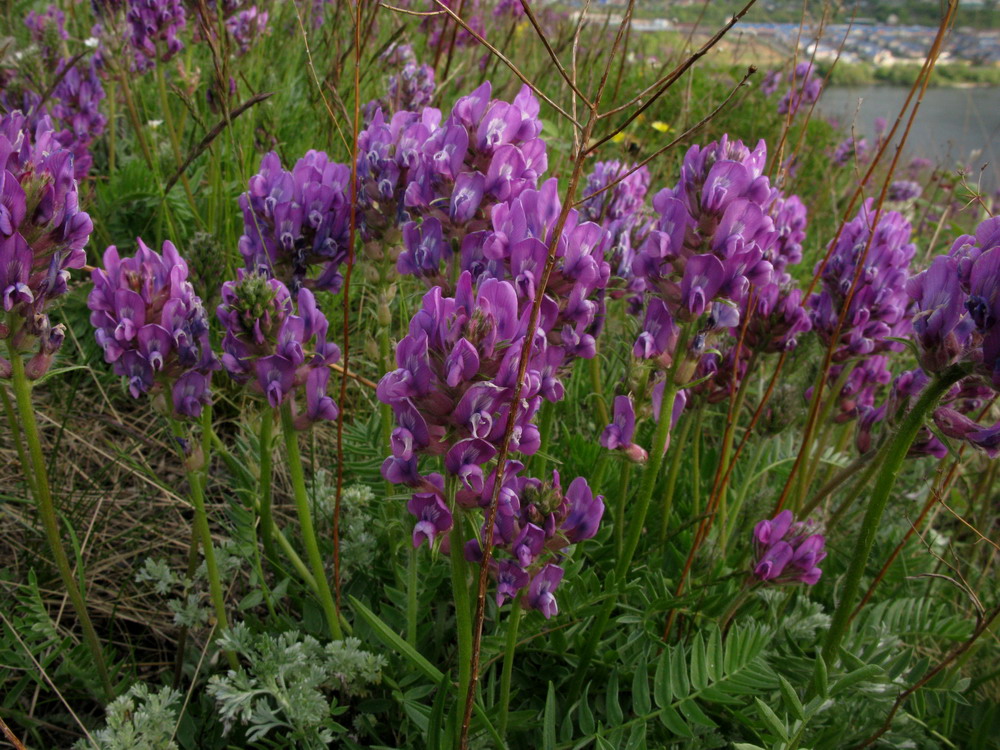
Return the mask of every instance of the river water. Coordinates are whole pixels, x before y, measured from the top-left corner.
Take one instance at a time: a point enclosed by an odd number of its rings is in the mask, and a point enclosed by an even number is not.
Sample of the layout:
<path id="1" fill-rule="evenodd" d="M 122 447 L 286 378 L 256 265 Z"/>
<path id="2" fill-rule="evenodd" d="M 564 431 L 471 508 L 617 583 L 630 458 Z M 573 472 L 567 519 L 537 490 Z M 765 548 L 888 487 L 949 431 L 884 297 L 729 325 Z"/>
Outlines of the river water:
<path id="1" fill-rule="evenodd" d="M 969 185 L 975 184 L 979 169 L 985 165 L 982 183 L 984 189 L 992 191 L 1000 187 L 1000 87 L 972 87 L 968 88 L 932 88 L 927 90 L 907 141 L 905 157 L 924 156 L 947 168 L 966 163 L 970 168 Z M 865 87 L 832 87 L 825 90 L 817 106 L 822 115 L 837 118 L 847 132 L 853 123 L 856 133 L 874 143 L 874 119 L 883 116 L 892 125 L 910 89 L 896 86 L 869 86 Z"/>

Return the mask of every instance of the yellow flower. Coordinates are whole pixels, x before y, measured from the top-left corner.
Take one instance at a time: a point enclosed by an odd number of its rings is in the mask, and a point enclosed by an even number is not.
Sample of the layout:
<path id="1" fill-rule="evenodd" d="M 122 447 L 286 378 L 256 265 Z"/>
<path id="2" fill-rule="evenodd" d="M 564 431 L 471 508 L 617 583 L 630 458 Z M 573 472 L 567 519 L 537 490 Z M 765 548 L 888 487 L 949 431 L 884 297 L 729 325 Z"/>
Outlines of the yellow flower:
<path id="1" fill-rule="evenodd" d="M 611 142 L 615 143 L 619 143 L 623 141 L 625 137 L 624 132 L 618 132 L 611 138 Z"/>
<path id="2" fill-rule="evenodd" d="M 672 127 L 668 124 L 658 120 L 651 123 L 651 127 L 658 131 L 662 133 L 667 133 L 671 131 Z"/>

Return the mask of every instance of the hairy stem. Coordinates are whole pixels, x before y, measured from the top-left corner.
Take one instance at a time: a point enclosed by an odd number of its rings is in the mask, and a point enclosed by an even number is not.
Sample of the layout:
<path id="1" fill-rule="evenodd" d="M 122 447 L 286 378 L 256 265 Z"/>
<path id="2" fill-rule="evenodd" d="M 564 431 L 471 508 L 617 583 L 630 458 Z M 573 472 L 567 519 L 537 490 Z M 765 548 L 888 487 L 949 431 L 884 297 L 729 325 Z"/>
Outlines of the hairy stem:
<path id="1" fill-rule="evenodd" d="M 40 437 L 31 400 L 31 385 L 27 378 L 22 356 L 10 346 L 10 358 L 12 369 L 12 384 L 18 413 L 23 430 L 30 460 L 22 464 L 22 470 L 34 495 L 40 517 L 53 558 L 83 631 L 84 639 L 91 653 L 106 699 L 111 700 L 114 695 L 101 644 L 87 611 L 85 601 L 77 584 L 67 555 L 63 547 L 57 514 L 51 494 L 43 455 Z"/>
<path id="2" fill-rule="evenodd" d="M 921 394 L 919 398 L 888 443 L 868 506 L 841 593 L 840 600 L 834 615 L 821 655 L 829 666 L 833 663 L 847 630 L 852 612 L 859 593 L 862 576 L 884 511 L 897 476 L 909 449 L 929 414 L 952 385 L 967 375 L 966 369 L 959 366 L 952 366 L 934 377 Z"/>
<path id="3" fill-rule="evenodd" d="M 298 444 L 298 435 L 293 423 L 290 404 L 286 402 L 280 407 L 282 429 L 286 450 L 295 503 L 303 541 L 316 587 L 316 592 L 326 617 L 331 638 L 336 641 L 343 639 L 338 613 L 329 584 L 319 547 L 310 509 L 301 456 Z"/>
<path id="4" fill-rule="evenodd" d="M 500 690 L 500 710 L 497 729 L 501 737 L 505 737 L 508 723 L 511 682 L 514 657 L 516 650 L 518 631 L 522 612 L 521 597 L 520 592 L 514 599 L 507 623 L 507 634 L 502 667 Z"/>

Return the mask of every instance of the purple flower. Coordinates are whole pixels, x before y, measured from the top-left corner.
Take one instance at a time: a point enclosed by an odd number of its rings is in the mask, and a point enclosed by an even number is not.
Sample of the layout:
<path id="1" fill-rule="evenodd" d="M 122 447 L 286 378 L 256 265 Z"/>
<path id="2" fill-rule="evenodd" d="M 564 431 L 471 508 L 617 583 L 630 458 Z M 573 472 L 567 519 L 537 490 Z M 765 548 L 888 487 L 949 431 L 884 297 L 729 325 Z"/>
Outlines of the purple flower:
<path id="1" fill-rule="evenodd" d="M 134 256 L 122 258 L 113 245 L 104 252 L 103 267 L 92 272 L 94 286 L 87 298 L 97 341 L 104 351 L 105 360 L 113 365 L 116 374 L 126 378 L 131 395 L 136 398 L 145 393 L 170 392 L 173 415 L 198 418 L 204 405 L 210 403 L 210 374 L 220 366 L 210 346 L 206 313 L 188 278 L 188 266 L 168 240 L 163 243 L 161 256 L 137 238 L 138 250 Z M 166 401 L 157 402 L 164 411 L 168 411 Z"/>
<path id="2" fill-rule="evenodd" d="M 34 378 L 43 374 L 63 339 L 63 327 L 51 325 L 46 313 L 47 302 L 67 292 L 69 269 L 82 268 L 86 258 L 84 249 L 93 228 L 89 215 L 79 210 L 79 200 L 71 153 L 60 147 L 47 116 L 40 117 L 36 125 L 30 128 L 26 119 L 19 111 L 0 117 L 0 279 L 0 304 L 6 314 L 0 325 L 0 339 L 8 339 L 17 356 L 35 351 L 29 372 Z M 11 364 L 0 357 L 0 370 L 7 372 Z"/>
<path id="3" fill-rule="evenodd" d="M 186 13 L 182 0 L 127 0 L 126 18 L 131 31 L 130 39 L 135 55 L 134 69 L 141 72 L 152 68 L 158 60 L 165 63 L 185 47 L 177 35 L 186 27 Z"/>
<path id="4" fill-rule="evenodd" d="M 340 352 L 336 344 L 326 339 L 328 322 L 316 305 L 314 295 L 306 288 L 299 289 L 295 306 L 287 288 L 279 280 L 240 270 L 237 281 L 224 282 L 222 289 L 222 302 L 217 309 L 217 317 L 227 330 L 222 345 L 223 351 L 222 364 L 236 382 L 249 384 L 250 391 L 263 397 L 273 409 L 291 402 L 295 428 L 306 429 L 315 421 L 337 419 L 337 405 L 326 394 L 329 379 L 328 366 L 339 359 Z M 304 390 L 305 411 L 297 403 L 297 396 Z"/>
<path id="5" fill-rule="evenodd" d="M 554 592 L 563 578 L 564 572 L 562 568 L 553 564 L 548 564 L 532 578 L 529 588 L 526 604 L 527 608 L 539 610 L 547 620 L 558 613 L 558 606 Z"/>
<path id="6" fill-rule="evenodd" d="M 294 291 L 302 288 L 338 292 L 343 281 L 339 268 L 348 256 L 350 210 L 348 192 L 350 168 L 330 161 L 325 153 L 311 150 L 297 162 L 291 172 L 283 170 L 278 154 L 271 152 L 262 159 L 260 172 L 250 179 L 247 192 L 239 197 L 244 219 L 244 233 L 240 240 L 240 250 L 249 271 L 264 273 L 277 279 Z M 315 266 L 320 269 L 316 277 L 309 275 Z"/>
<path id="7" fill-rule="evenodd" d="M 503 559 L 496 564 L 495 574 L 497 582 L 496 603 L 499 608 L 507 598 L 514 599 L 520 591 L 529 585 L 529 575 L 517 563 L 511 560 Z"/>
<path id="8" fill-rule="evenodd" d="M 234 40 L 239 54 L 246 54 L 259 37 L 266 32 L 269 14 L 265 11 L 259 11 L 255 5 L 248 8 L 236 11 L 225 20 L 225 27 Z"/>
<path id="9" fill-rule="evenodd" d="M 779 584 L 799 582 L 814 585 L 823 574 L 818 565 L 826 556 L 824 535 L 812 533 L 812 522 L 794 522 L 792 511 L 784 510 L 770 520 L 760 521 L 754 528 L 755 561 L 753 567 L 753 574 L 759 581 Z"/>
<path id="10" fill-rule="evenodd" d="M 419 547 L 424 540 L 432 547 L 437 536 L 450 530 L 453 524 L 452 514 L 441 496 L 435 492 L 414 493 L 407 505 L 408 511 L 418 520 L 413 530 L 413 548 Z"/>
<path id="11" fill-rule="evenodd" d="M 645 450 L 632 442 L 635 429 L 635 414 L 631 397 L 627 396 L 617 396 L 614 401 L 614 415 L 612 423 L 606 426 L 600 439 L 600 444 L 610 450 L 622 449 L 631 461 L 643 463 L 649 458 Z"/>
<path id="12" fill-rule="evenodd" d="M 993 459 L 1000 455 L 1000 422 L 988 427 L 984 427 L 958 411 L 947 407 L 940 407 L 934 411 L 933 418 L 935 423 L 944 435 L 967 442 L 984 451 L 989 458 Z"/>
<path id="13" fill-rule="evenodd" d="M 888 200 L 895 202 L 908 202 L 913 200 L 920 196 L 922 189 L 921 185 L 916 182 L 908 180 L 893 181 L 890 185 L 887 196 Z"/>
<path id="14" fill-rule="evenodd" d="M 803 104 L 812 104 L 818 100 L 823 84 L 822 79 L 815 75 L 810 62 L 800 62 L 789 79 L 789 89 L 780 101 L 777 109 L 778 113 L 783 115 L 791 112 L 793 117 Z"/>

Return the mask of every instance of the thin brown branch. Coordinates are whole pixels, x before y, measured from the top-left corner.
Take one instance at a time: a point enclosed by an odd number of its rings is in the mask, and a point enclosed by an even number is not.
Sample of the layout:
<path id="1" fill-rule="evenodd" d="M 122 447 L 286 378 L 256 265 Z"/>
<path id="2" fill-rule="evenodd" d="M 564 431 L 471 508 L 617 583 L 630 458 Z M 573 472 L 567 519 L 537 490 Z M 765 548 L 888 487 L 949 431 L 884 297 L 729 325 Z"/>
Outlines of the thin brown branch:
<path id="1" fill-rule="evenodd" d="M 865 175 L 852 195 L 843 219 L 823 259 L 816 269 L 811 282 L 802 298 L 808 299 L 822 275 L 848 220 L 874 171 L 895 135 L 919 88 L 920 93 L 911 112 L 902 136 L 882 185 L 882 189 L 878 198 L 869 237 L 857 266 L 850 288 L 841 309 L 837 324 L 828 344 L 820 373 L 828 373 L 852 301 L 856 292 L 880 217 L 885 198 L 899 159 L 927 87 L 945 35 L 951 24 L 957 5 L 957 0 L 949 0 L 948 10 L 942 20 L 934 41 L 922 68 L 901 108 L 892 128 L 885 138 Z M 817 380 L 806 425 L 805 436 L 774 510 L 775 514 L 784 507 L 800 467 L 810 446 L 812 432 L 819 416 L 822 393 L 826 384 L 826 378 L 821 376 Z"/>
<path id="2" fill-rule="evenodd" d="M 344 480 L 344 459 L 343 442 L 344 420 L 350 357 L 350 289 L 355 260 L 355 245 L 358 221 L 357 203 L 358 177 L 357 173 L 358 155 L 358 137 L 361 125 L 360 84 L 361 54 L 362 0 L 357 0 L 354 18 L 354 35 L 355 55 L 353 75 L 354 103 L 351 158 L 350 209 L 348 251 L 342 291 L 343 309 L 343 375 L 341 379 L 339 399 L 340 408 L 337 417 L 337 480 L 332 525 L 334 568 L 334 584 L 338 616 L 341 608 L 341 580 L 339 524 Z"/>
<path id="3" fill-rule="evenodd" d="M 26 750 L 25 747 L 19 739 L 3 720 L 0 716 L 0 730 L 6 738 L 13 746 L 17 750 Z"/>
<path id="4" fill-rule="evenodd" d="M 1000 613 L 1000 604 L 986 616 L 980 618 L 976 628 L 967 640 L 953 648 L 944 659 L 913 685 L 900 693 L 881 728 L 857 746 L 856 750 L 862 750 L 872 745 L 891 728 L 892 721 L 898 711 L 909 697 L 949 666 L 970 648 L 990 626 Z"/>
<path id="5" fill-rule="evenodd" d="M 390 5 L 384 2 L 380 2 L 379 6 L 391 11 L 402 14 L 424 17 L 430 17 L 442 15 L 445 15 L 445 11 L 416 11 Z"/>
<path id="6" fill-rule="evenodd" d="M 459 17 L 441 0 L 433 0 L 437 5 L 467 31 L 473 38 L 504 63 L 522 82 L 530 87 L 535 94 L 552 107 L 561 115 L 578 128 L 582 127 L 580 123 L 542 91 L 539 87 L 530 80 L 516 67 L 512 61 L 473 29 Z"/>
<path id="7" fill-rule="evenodd" d="M 274 92 L 263 92 L 253 96 L 234 109 L 214 126 L 202 139 L 196 147 L 190 152 L 185 160 L 167 182 L 164 192 L 169 193 L 172 188 L 181 177 L 189 166 L 203 153 L 231 122 L 255 105 L 271 97 Z"/>
<path id="8" fill-rule="evenodd" d="M 616 179 L 600 189 L 577 201 L 573 207 L 578 207 L 588 200 L 614 187 L 664 153 L 696 133 L 719 114 L 732 99 L 738 90 L 746 84 L 749 79 L 758 69 L 754 66 L 750 66 L 743 78 L 718 107 L 714 109 L 711 113 L 664 146 Z"/>
<path id="9" fill-rule="evenodd" d="M 585 103 L 587 107 L 592 107 L 591 103 L 586 96 L 577 86 L 574 80 L 571 78 L 553 49 L 546 34 L 541 28 L 530 6 L 528 0 L 520 0 L 521 5 L 525 12 L 538 37 L 542 42 L 550 58 L 555 65 L 558 71 L 574 93 Z"/>
<path id="10" fill-rule="evenodd" d="M 701 47 L 670 73 L 652 84 L 628 102 L 605 112 L 600 115 L 601 119 L 605 118 L 626 110 L 635 105 L 643 102 L 639 109 L 629 116 L 622 125 L 589 149 L 591 151 L 620 132 L 676 82 L 681 76 L 722 39 L 725 35 L 750 9 L 755 4 L 756 0 L 749 0 L 745 6 L 723 27 Z M 647 101 L 642 102 L 651 91 L 656 91 Z"/>
<path id="11" fill-rule="evenodd" d="M 522 390 L 539 323 L 544 293 L 557 260 L 557 249 L 572 208 L 573 200 L 583 173 L 587 153 L 582 146 L 574 155 L 573 168 L 560 213 L 554 226 L 538 292 L 533 300 L 526 333 L 522 341 L 517 375 L 510 402 L 510 408 L 496 463 L 496 476 L 483 533 L 484 540 L 492 540 L 497 518 L 501 490 L 512 438 L 516 425 Z M 492 543 L 483 543 L 483 559 L 480 563 L 473 631 L 472 662 L 459 739 L 459 750 L 468 750 L 468 738 L 479 675 L 481 644 L 486 599 L 492 555 Z M 630 0 L 624 19 L 619 28 L 590 108 L 588 120 L 583 129 L 580 144 L 586 144 L 593 128 L 597 123 L 599 106 L 607 84 L 613 62 L 622 40 L 624 29 L 634 10 L 635 0 Z"/>

